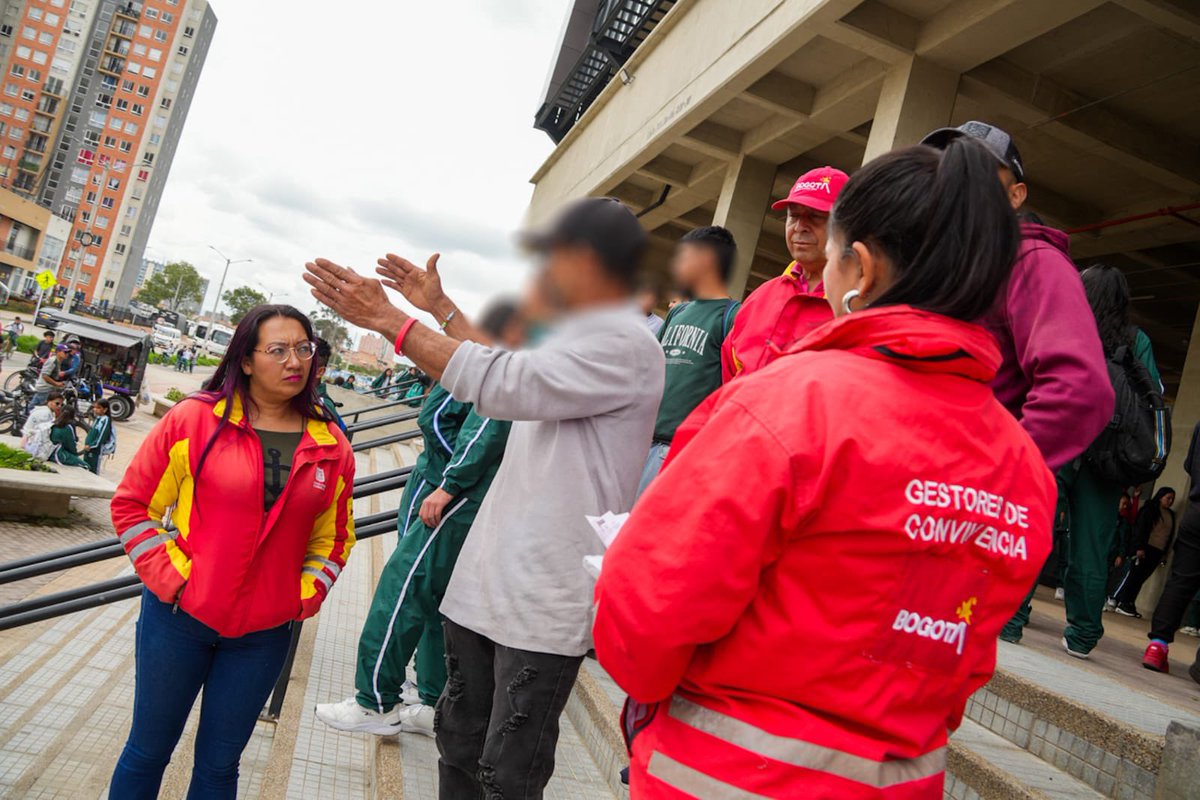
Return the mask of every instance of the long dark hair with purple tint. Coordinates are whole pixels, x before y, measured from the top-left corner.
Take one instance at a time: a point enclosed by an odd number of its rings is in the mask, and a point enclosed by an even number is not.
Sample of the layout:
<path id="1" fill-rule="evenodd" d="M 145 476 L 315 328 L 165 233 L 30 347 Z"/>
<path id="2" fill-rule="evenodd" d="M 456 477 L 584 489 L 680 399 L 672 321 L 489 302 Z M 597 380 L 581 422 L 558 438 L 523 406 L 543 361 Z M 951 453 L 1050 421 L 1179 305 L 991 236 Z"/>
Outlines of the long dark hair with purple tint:
<path id="1" fill-rule="evenodd" d="M 198 488 L 200 474 L 207 457 L 217 438 L 228 423 L 233 407 L 235 397 L 240 399 L 244 413 L 248 416 L 254 405 L 249 391 L 250 379 L 242 370 L 243 360 L 252 358 L 259 343 L 259 330 L 264 321 L 278 317 L 293 319 L 303 327 L 307 339 L 312 341 L 316 339 L 311 322 L 307 316 L 293 306 L 282 304 L 264 304 L 252 308 L 241 320 L 216 371 L 200 392 L 191 396 L 195 399 L 213 405 L 224 399 L 225 403 L 220 424 L 205 444 L 197 465 L 194 482 Z M 317 371 L 315 361 L 310 361 L 306 386 L 291 401 L 292 408 L 304 418 L 331 422 L 332 418 L 317 395 Z"/>

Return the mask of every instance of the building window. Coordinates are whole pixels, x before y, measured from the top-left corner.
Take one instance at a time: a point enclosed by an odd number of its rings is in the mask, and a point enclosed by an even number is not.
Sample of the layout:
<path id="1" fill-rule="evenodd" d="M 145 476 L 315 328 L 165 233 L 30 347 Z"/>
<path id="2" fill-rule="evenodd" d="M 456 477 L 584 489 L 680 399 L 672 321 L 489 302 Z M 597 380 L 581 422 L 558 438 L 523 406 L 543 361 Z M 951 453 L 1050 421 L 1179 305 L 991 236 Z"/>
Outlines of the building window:
<path id="1" fill-rule="evenodd" d="M 144 77 L 151 80 L 155 78 L 156 74 L 156 69 L 148 66 L 145 66 L 142 73 Z"/>
<path id="2" fill-rule="evenodd" d="M 162 50 L 157 48 L 151 48 L 149 55 L 149 60 L 156 62 L 160 61 L 162 58 Z"/>
<path id="3" fill-rule="evenodd" d="M 133 91 L 135 87 L 135 83 L 131 80 L 127 79 L 122 81 L 122 90 L 129 92 Z"/>
<path id="4" fill-rule="evenodd" d="M 94 205 L 97 199 L 97 192 L 93 191 L 89 191 L 86 196 L 85 203 L 88 205 Z"/>
<path id="5" fill-rule="evenodd" d="M 16 49 L 16 54 L 18 58 L 28 59 L 32 56 L 32 51 L 30 47 L 24 46 L 18 46 Z"/>
<path id="6" fill-rule="evenodd" d="M 97 95 L 96 101 L 96 105 L 101 108 L 110 108 L 112 104 L 112 95 L 101 93 Z"/>
<path id="7" fill-rule="evenodd" d="M 184 45 L 180 45 L 176 53 L 181 56 L 187 56 L 189 52 L 188 46 Z"/>
<path id="8" fill-rule="evenodd" d="M 37 31 L 33 28 L 29 26 L 25 26 L 22 31 L 22 38 L 26 39 L 31 41 L 36 39 Z"/>
<path id="9" fill-rule="evenodd" d="M 120 234 L 122 236 L 129 236 L 132 231 L 132 226 L 128 224 L 121 225 Z"/>
<path id="10" fill-rule="evenodd" d="M 95 164 L 95 158 L 96 154 L 93 150 L 81 148 L 78 153 L 77 158 L 78 163 L 82 164 L 91 165 Z"/>
<path id="11" fill-rule="evenodd" d="M 151 8 L 146 8 L 144 12 L 146 17 L 150 19 L 158 19 L 159 13 L 157 9 Z"/>
<path id="12" fill-rule="evenodd" d="M 168 39 L 168 33 L 164 30 L 159 30 L 155 32 L 154 37 L 155 40 L 161 43 L 165 43 Z"/>
<path id="13" fill-rule="evenodd" d="M 125 255 L 127 247 L 125 243 L 118 243 L 114 249 L 115 254 L 120 255 Z"/>
<path id="14" fill-rule="evenodd" d="M 194 27 L 189 26 L 185 28 L 183 34 L 185 38 L 193 38 L 195 31 Z"/>
<path id="15" fill-rule="evenodd" d="M 153 146 L 158 146 L 161 142 L 161 135 L 156 133 L 150 135 L 149 140 L 149 144 Z"/>
<path id="16" fill-rule="evenodd" d="M 112 136 L 105 136 L 103 146 L 109 148 L 115 148 L 117 145 L 117 139 Z"/>
<path id="17" fill-rule="evenodd" d="M 145 152 L 143 156 L 143 163 L 146 165 L 152 165 L 155 155 L 149 152 Z"/>
<path id="18" fill-rule="evenodd" d="M 110 178 L 108 181 L 108 189 L 115 191 L 120 189 L 120 180 L 117 178 Z"/>
<path id="19" fill-rule="evenodd" d="M 134 44 L 133 50 L 134 54 L 140 56 L 145 56 L 147 52 L 147 47 L 143 44 Z"/>
<path id="20" fill-rule="evenodd" d="M 144 112 L 144 105 L 134 103 L 131 108 L 131 113 L 136 116 L 142 116 Z"/>
<path id="21" fill-rule="evenodd" d="M 53 44 L 54 38 L 52 34 L 44 31 L 39 34 L 38 42 L 47 46 Z"/>
<path id="22" fill-rule="evenodd" d="M 138 124 L 131 122 L 126 122 L 124 128 L 125 133 L 131 135 L 135 135 L 138 131 Z"/>
<path id="23" fill-rule="evenodd" d="M 122 126 L 122 122 L 121 119 L 114 117 L 110 122 L 109 127 L 113 130 L 121 130 Z"/>
<path id="24" fill-rule="evenodd" d="M 173 101 L 169 98 L 164 97 L 160 102 L 160 107 L 163 109 L 169 109 Z"/>
<path id="25" fill-rule="evenodd" d="M 11 116 L 13 111 L 13 105 L 6 103 L 0 103 L 0 115 Z"/>
<path id="26" fill-rule="evenodd" d="M 35 7 L 30 7 L 27 15 L 29 19 L 36 20 L 41 20 L 43 17 L 43 10 L 39 8 Z"/>
<path id="27" fill-rule="evenodd" d="M 131 73 L 136 75 L 141 73 L 141 67 L 138 63 L 134 62 L 130 62 L 127 66 L 127 70 Z"/>
<path id="28" fill-rule="evenodd" d="M 161 16 L 161 21 L 165 24 L 169 24 L 173 23 L 174 17 L 172 13 L 168 12 L 163 12 Z"/>
<path id="29" fill-rule="evenodd" d="M 128 110 L 130 105 L 128 101 L 124 99 L 118 99 L 116 102 L 116 106 L 118 110 L 124 111 Z"/>
<path id="30" fill-rule="evenodd" d="M 24 101 L 31 102 L 36 100 L 36 94 L 34 91 L 27 89 L 23 89 L 21 92 L 21 96 Z"/>
<path id="31" fill-rule="evenodd" d="M 126 215 L 128 217 L 135 217 L 138 211 L 138 207 L 131 204 L 127 206 Z"/>
<path id="32" fill-rule="evenodd" d="M 113 167 L 114 171 L 119 172 L 124 172 L 128 166 L 128 162 L 123 160 L 118 160 L 114 162 Z"/>
<path id="33" fill-rule="evenodd" d="M 18 108 L 14 114 L 15 118 L 19 121 L 24 121 L 28 120 L 30 116 L 30 112 L 25 108 Z"/>
<path id="34" fill-rule="evenodd" d="M 110 196 L 106 196 L 101 199 L 101 207 L 105 209 L 112 209 L 114 206 L 114 199 Z"/>
<path id="35" fill-rule="evenodd" d="M 9 138 L 16 140 L 22 139 L 24 134 L 24 129 L 15 127 L 12 127 L 9 132 Z"/>
<path id="36" fill-rule="evenodd" d="M 119 147 L 120 152 L 127 153 L 131 152 L 132 143 L 128 141 L 121 141 Z"/>
<path id="37" fill-rule="evenodd" d="M 110 218 L 103 216 L 98 216 L 96 220 L 95 227 L 102 229 L 107 229 L 110 223 Z"/>
<path id="38" fill-rule="evenodd" d="M 107 119 L 107 113 L 103 111 L 92 111 L 89 118 L 89 125 L 96 127 L 102 128 L 106 125 Z"/>
<path id="39" fill-rule="evenodd" d="M 0 36 L 11 37 L 13 33 L 13 26 L 9 24 L 0 25 Z"/>
<path id="40" fill-rule="evenodd" d="M 147 181 L 149 174 L 148 170 L 143 169 L 138 171 L 137 180 L 143 182 Z"/>
<path id="41" fill-rule="evenodd" d="M 7 83 L 5 87 L 4 91 L 6 95 L 15 97 L 19 95 L 20 89 L 19 85 L 15 83 Z"/>
<path id="42" fill-rule="evenodd" d="M 138 87 L 137 92 L 138 96 L 145 98 L 145 97 L 149 97 L 150 93 L 149 85 L 148 87 L 143 85 Z"/>

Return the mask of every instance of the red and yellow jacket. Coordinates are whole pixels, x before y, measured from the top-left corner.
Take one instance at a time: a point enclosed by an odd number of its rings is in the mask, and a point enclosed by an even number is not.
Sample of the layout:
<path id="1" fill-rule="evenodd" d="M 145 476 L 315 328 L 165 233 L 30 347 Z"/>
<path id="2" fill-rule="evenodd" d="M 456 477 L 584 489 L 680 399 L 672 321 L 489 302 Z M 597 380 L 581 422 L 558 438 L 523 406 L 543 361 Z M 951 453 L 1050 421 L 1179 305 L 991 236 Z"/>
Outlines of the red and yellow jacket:
<path id="1" fill-rule="evenodd" d="M 261 444 L 236 400 L 228 422 L 212 446 L 202 470 L 198 494 L 193 478 L 202 450 L 220 423 L 226 405 L 189 399 L 177 405 L 152 430 L 128 468 L 110 504 L 114 527 L 141 580 L 161 601 L 173 603 L 224 637 L 235 637 L 314 615 L 340 573 L 355 540 L 352 507 L 354 457 L 349 443 L 333 423 L 309 419 L 284 490 L 268 514 L 263 512 L 264 472 Z"/>
<path id="2" fill-rule="evenodd" d="M 746 298 L 722 347 L 723 381 L 727 382 L 736 376 L 760 369 L 768 365 L 794 344 L 834 317 L 825 297 L 823 282 L 811 288 L 795 261 L 782 274 L 762 284 Z"/>
<path id="3" fill-rule="evenodd" d="M 993 396 L 989 383 L 1001 359 L 993 338 L 980 327 L 901 306 L 856 312 L 819 329 L 772 365 L 714 392 L 680 427 L 666 463 L 607 552 L 596 591 L 595 646 L 599 661 L 634 701 L 649 705 L 633 744 L 631 787 L 633 798 L 750 797 L 825 800 L 941 800 L 948 731 L 958 726 L 967 698 L 994 673 L 998 633 L 1031 587 L 1050 549 L 1056 484 L 1031 438 Z"/>

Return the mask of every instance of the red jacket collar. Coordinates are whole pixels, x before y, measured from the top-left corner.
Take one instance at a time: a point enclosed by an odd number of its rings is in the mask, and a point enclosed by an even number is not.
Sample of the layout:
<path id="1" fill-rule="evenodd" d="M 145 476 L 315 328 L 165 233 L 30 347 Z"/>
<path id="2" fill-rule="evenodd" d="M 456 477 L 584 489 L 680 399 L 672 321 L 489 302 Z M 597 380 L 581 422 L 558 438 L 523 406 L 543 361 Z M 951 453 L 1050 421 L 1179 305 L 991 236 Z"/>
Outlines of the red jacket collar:
<path id="1" fill-rule="evenodd" d="M 906 306 L 892 306 L 878 309 L 869 309 L 842 316 L 822 326 L 788 349 L 788 353 L 807 351 L 844 350 L 866 357 L 889 362 L 909 369 L 923 372 L 955 374 L 985 383 L 992 380 L 1000 363 L 1000 353 L 994 338 L 983 327 Z"/>

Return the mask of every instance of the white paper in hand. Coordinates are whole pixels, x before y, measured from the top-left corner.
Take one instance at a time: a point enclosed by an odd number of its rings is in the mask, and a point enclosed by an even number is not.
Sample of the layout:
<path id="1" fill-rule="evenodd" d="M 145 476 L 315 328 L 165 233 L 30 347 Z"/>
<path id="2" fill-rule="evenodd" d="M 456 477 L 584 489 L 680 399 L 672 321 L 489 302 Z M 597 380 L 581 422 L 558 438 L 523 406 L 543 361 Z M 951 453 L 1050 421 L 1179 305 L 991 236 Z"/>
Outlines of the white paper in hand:
<path id="1" fill-rule="evenodd" d="M 615 514 L 608 511 L 599 516 L 586 516 L 587 520 L 602 541 L 606 549 L 612 544 L 623 525 L 629 518 L 629 513 Z"/>

